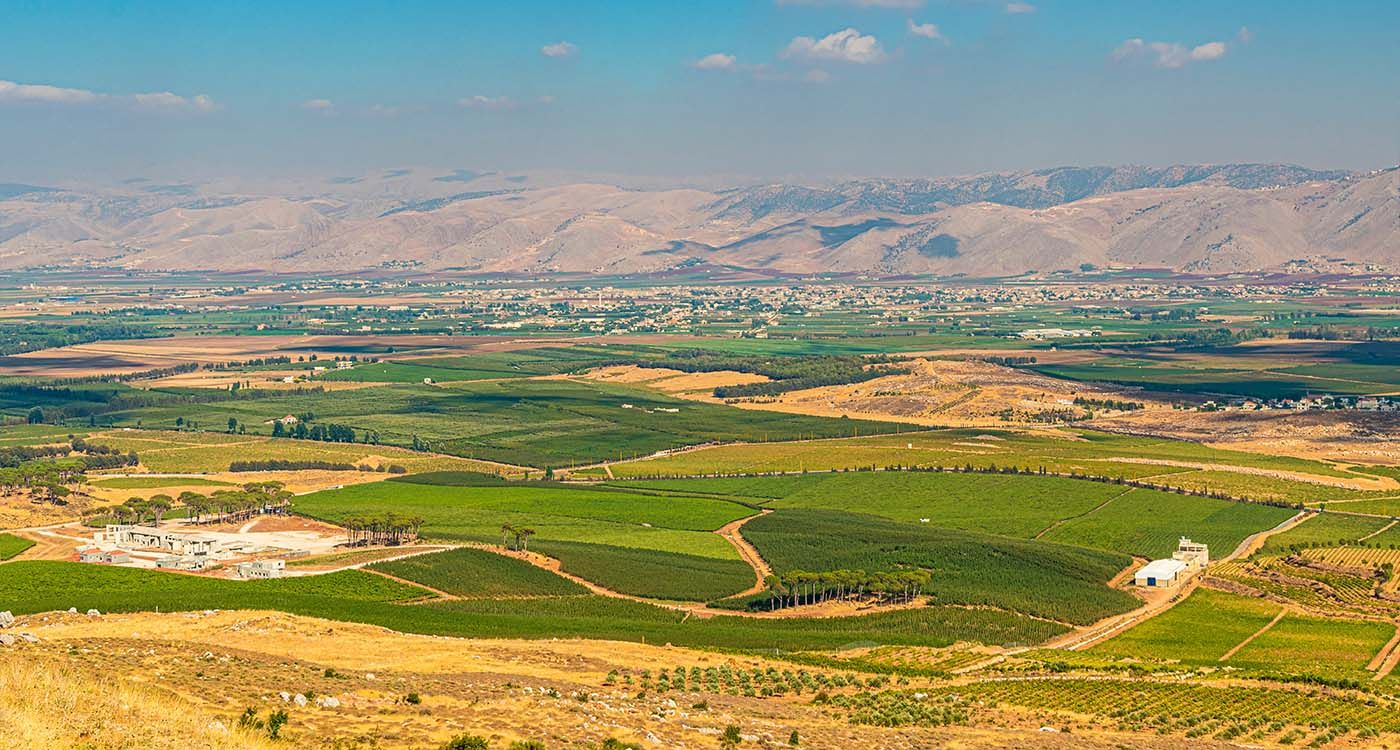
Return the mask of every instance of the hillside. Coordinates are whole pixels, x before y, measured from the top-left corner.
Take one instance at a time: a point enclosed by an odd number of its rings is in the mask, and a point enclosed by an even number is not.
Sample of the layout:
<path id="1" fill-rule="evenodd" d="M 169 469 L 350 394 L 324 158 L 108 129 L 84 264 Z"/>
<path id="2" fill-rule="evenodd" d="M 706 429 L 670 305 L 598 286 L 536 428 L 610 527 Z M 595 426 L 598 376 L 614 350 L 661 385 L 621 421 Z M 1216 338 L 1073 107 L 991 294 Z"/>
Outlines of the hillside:
<path id="1" fill-rule="evenodd" d="M 822 186 L 776 184 L 723 189 L 663 186 L 653 182 L 587 182 L 576 176 L 396 170 L 360 177 L 271 184 L 155 185 L 133 180 L 114 187 L 0 186 L 0 268 L 104 267 L 150 270 L 264 271 L 316 273 L 392 269 L 476 272 L 653 272 L 699 264 L 785 273 L 921 274 L 995 276 L 1095 267 L 1161 268 L 1202 273 L 1290 270 L 1394 269 L 1400 226 L 1400 168 L 1360 175 L 1283 165 L 1219 165 L 1213 166 L 1064 168 L 931 179 L 860 179 Z"/>

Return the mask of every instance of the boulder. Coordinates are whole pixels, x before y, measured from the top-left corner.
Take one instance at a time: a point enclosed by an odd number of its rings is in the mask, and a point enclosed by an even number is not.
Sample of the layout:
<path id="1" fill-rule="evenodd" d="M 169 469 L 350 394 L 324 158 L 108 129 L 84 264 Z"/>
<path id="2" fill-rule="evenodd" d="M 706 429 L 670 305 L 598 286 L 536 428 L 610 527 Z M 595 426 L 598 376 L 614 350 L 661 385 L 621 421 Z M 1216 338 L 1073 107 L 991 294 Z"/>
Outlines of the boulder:
<path id="1" fill-rule="evenodd" d="M 297 706 L 302 707 L 306 706 L 308 702 L 306 697 L 302 694 L 298 693 L 293 697 L 293 701 Z"/>
<path id="2" fill-rule="evenodd" d="M 11 611 L 0 611 L 0 629 L 5 629 L 11 627 L 15 622 L 15 618 Z"/>
<path id="3" fill-rule="evenodd" d="M 89 616 L 100 616 L 101 612 L 96 609 L 90 609 L 85 613 Z"/>
<path id="4" fill-rule="evenodd" d="M 16 643 L 17 640 L 15 636 L 8 634 L 0 634 L 0 645 L 5 647 L 12 646 Z"/>
<path id="5" fill-rule="evenodd" d="M 28 643 L 38 643 L 39 639 L 31 633 L 20 633 L 18 638 Z"/>

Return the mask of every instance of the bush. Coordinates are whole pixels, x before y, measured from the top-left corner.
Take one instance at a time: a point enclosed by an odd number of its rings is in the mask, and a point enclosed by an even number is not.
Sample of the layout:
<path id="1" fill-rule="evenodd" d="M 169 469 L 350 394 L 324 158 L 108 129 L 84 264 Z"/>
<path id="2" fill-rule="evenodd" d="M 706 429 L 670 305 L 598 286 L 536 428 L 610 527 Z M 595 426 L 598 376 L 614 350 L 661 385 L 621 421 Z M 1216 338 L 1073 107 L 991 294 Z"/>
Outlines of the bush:
<path id="1" fill-rule="evenodd" d="M 489 743 L 487 739 L 480 736 L 467 734 L 463 734 L 455 737 L 441 746 L 441 750 L 489 750 Z"/>

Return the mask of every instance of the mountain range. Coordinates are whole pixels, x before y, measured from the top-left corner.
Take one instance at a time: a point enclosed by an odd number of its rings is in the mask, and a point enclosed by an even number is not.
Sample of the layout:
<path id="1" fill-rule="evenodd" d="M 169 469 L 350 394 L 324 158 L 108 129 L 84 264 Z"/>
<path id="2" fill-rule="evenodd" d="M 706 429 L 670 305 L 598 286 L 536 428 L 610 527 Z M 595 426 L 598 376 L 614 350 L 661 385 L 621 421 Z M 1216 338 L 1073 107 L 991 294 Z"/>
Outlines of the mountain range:
<path id="1" fill-rule="evenodd" d="M 135 178 L 113 185 L 42 186 L 0 182 L 0 269 L 101 268 L 230 272 L 347 273 L 375 270 L 481 273 L 645 273 L 704 265 L 775 274 L 839 273 L 884 276 L 920 274 L 996 277 L 1090 268 L 1146 268 L 1205 274 L 1299 270 L 1396 270 L 1400 265 L 1400 168 L 1359 173 L 1270 164 L 1074 167 L 935 178 L 867 178 L 812 185 L 782 183 L 721 187 L 563 174 L 391 169 L 365 175 L 258 184 L 234 182 L 167 183 Z"/>

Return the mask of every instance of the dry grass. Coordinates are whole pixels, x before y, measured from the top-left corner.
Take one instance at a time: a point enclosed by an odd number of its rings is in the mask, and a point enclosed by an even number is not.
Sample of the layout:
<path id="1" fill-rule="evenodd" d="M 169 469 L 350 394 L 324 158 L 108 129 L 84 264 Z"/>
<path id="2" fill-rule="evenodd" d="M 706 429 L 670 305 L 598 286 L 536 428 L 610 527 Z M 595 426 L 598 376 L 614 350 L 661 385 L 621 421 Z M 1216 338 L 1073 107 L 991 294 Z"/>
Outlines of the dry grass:
<path id="1" fill-rule="evenodd" d="M 252 750 L 276 747 L 271 742 L 224 726 L 229 720 L 217 720 L 195 711 L 192 706 L 172 696 L 118 677 L 102 678 L 85 671 L 25 653 L 12 653 L 0 658 L 0 747 L 34 750 L 69 750 L 88 748 L 95 750 L 191 750 L 195 748 Z"/>

